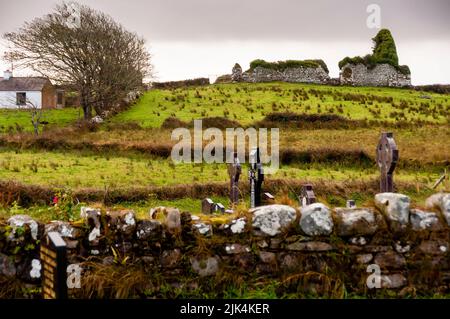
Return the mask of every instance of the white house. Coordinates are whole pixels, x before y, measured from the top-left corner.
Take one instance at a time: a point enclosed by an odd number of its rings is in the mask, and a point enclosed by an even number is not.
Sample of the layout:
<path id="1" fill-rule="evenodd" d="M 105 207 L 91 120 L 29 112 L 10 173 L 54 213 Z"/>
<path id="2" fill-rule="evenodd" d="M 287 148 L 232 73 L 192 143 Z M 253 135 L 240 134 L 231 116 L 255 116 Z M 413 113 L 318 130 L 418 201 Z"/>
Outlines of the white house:
<path id="1" fill-rule="evenodd" d="M 32 103 L 35 107 L 44 109 L 49 108 L 63 107 L 64 101 L 64 92 L 60 90 L 57 90 L 50 80 L 42 77 L 14 77 L 11 71 L 8 70 L 4 72 L 4 76 L 0 78 L 0 108 L 8 108 L 12 109 L 25 108 L 30 106 L 28 101 Z"/>

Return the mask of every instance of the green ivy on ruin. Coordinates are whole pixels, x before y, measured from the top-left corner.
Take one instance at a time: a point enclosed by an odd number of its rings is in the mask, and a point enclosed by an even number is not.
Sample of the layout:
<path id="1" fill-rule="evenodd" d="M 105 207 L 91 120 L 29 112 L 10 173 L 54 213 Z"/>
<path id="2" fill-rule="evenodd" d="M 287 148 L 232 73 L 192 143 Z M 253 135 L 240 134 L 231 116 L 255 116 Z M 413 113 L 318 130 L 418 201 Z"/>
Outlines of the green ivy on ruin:
<path id="1" fill-rule="evenodd" d="M 339 68 L 341 69 L 347 64 L 358 64 L 360 63 L 365 65 L 370 69 L 374 67 L 379 64 L 388 64 L 393 66 L 399 71 L 403 74 L 410 74 L 410 68 L 406 65 L 398 65 L 398 57 L 395 42 L 390 31 L 387 29 L 381 29 L 378 33 L 372 40 L 374 44 L 374 46 L 372 54 L 365 55 L 364 57 L 357 56 L 353 57 L 346 57 L 339 62 Z"/>

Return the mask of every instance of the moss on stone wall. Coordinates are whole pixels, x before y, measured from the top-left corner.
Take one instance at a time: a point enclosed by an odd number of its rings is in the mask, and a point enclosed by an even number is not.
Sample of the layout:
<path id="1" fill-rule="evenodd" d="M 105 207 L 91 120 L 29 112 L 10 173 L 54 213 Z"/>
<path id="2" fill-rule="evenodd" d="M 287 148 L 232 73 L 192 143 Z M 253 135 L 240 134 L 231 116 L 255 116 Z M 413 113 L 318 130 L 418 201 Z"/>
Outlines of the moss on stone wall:
<path id="1" fill-rule="evenodd" d="M 282 71 L 283 70 L 291 68 L 300 68 L 298 67 L 313 68 L 321 67 L 326 73 L 330 73 L 324 61 L 319 59 L 317 60 L 290 60 L 274 62 L 268 62 L 264 60 L 260 59 L 256 59 L 251 62 L 249 71 L 253 70 L 257 67 L 261 67 L 269 69 L 278 70 Z"/>

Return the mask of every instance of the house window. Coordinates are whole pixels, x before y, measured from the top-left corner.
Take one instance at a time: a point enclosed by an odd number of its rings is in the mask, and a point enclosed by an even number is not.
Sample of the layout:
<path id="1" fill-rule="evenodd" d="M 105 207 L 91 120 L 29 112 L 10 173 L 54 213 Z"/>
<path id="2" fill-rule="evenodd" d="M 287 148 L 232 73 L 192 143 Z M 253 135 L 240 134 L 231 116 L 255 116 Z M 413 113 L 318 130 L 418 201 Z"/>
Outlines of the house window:
<path id="1" fill-rule="evenodd" d="M 17 92 L 16 95 L 16 104 L 18 105 L 22 105 L 20 106 L 26 105 L 26 93 L 24 92 Z"/>

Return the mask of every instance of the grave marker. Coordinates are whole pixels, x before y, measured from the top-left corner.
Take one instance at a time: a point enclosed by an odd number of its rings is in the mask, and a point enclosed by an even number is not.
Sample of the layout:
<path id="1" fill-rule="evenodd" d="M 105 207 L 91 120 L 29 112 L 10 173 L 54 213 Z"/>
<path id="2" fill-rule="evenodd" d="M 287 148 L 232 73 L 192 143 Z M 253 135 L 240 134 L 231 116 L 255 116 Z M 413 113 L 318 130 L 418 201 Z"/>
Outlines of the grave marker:
<path id="1" fill-rule="evenodd" d="M 378 144 L 376 153 L 377 157 L 377 163 L 380 169 L 380 192 L 393 192 L 393 174 L 398 160 L 399 154 L 392 132 L 383 132 Z"/>
<path id="2" fill-rule="evenodd" d="M 223 204 L 219 203 L 216 203 L 215 205 L 215 209 L 213 209 L 217 212 L 225 213 L 223 212 L 225 212 L 225 208 Z"/>
<path id="3" fill-rule="evenodd" d="M 205 214 L 212 214 L 215 210 L 215 205 L 213 201 L 209 198 L 206 198 L 202 200 L 202 213 Z"/>
<path id="4" fill-rule="evenodd" d="M 304 207 L 311 204 L 316 202 L 316 198 L 314 193 L 312 184 L 304 184 L 301 189 L 300 202 L 301 207 Z"/>
<path id="5" fill-rule="evenodd" d="M 266 192 L 264 193 L 263 194 L 263 202 L 266 204 L 273 204 L 275 202 L 275 198 L 271 193 L 267 192 Z"/>
<path id="6" fill-rule="evenodd" d="M 232 206 L 238 203 L 239 199 L 239 189 L 238 185 L 239 179 L 241 172 L 241 166 L 236 152 L 235 151 L 233 158 L 233 163 L 229 164 L 228 165 L 228 172 L 230 179 L 230 201 Z"/>
<path id="7" fill-rule="evenodd" d="M 250 192 L 250 207 L 253 208 L 261 205 L 261 192 L 262 184 L 264 180 L 264 170 L 261 163 L 260 154 L 259 148 L 252 148 L 249 158 L 250 166 L 249 170 Z"/>
<path id="8" fill-rule="evenodd" d="M 42 265 L 42 269 L 43 273 L 42 278 L 42 291 L 44 299 L 67 299 L 67 251 L 66 244 L 58 232 L 49 232 L 41 244 L 40 249 L 40 257 Z"/>

